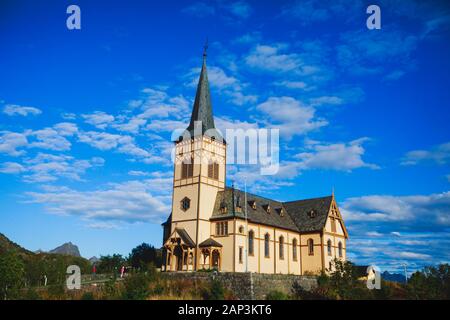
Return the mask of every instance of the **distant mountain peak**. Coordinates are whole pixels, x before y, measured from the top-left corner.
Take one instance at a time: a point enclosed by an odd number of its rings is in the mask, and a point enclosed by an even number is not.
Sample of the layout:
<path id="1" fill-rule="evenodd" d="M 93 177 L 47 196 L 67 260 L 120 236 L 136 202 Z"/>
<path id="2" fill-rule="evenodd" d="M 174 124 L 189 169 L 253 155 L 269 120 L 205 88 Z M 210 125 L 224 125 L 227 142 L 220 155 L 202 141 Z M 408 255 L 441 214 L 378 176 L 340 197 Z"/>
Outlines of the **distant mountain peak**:
<path id="1" fill-rule="evenodd" d="M 54 249 L 49 251 L 49 253 L 62 254 L 74 256 L 79 257 L 81 257 L 79 250 L 77 246 L 70 242 L 68 242 Z"/>

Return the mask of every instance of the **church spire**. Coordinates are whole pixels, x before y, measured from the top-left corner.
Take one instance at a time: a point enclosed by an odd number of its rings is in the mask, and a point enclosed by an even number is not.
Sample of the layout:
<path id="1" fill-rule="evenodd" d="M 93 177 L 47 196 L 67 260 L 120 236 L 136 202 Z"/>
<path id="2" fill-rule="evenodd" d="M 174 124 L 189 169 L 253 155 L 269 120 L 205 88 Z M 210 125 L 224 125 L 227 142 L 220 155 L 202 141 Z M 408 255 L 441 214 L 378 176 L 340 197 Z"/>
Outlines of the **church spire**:
<path id="1" fill-rule="evenodd" d="M 187 129 L 190 133 L 192 138 L 196 134 L 204 134 L 208 131 L 207 135 L 217 138 L 221 138 L 220 134 L 215 130 L 214 118 L 212 111 L 212 106 L 207 72 L 206 61 L 207 54 L 208 42 L 205 43 L 203 54 L 203 61 L 199 80 L 191 117 L 190 123 Z M 201 121 L 201 126 L 194 133 L 194 129 L 200 125 Z"/>

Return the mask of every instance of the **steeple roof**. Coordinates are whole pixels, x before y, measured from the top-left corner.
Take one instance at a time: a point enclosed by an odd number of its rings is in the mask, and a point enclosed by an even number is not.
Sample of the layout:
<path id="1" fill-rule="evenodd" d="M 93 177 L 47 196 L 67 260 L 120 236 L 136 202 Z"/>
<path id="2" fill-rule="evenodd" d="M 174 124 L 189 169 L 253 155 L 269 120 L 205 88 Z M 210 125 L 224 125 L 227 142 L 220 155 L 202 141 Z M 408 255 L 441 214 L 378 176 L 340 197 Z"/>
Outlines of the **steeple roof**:
<path id="1" fill-rule="evenodd" d="M 206 64 L 206 53 L 204 53 L 202 66 L 194 103 L 190 123 L 187 129 L 192 137 L 196 135 L 205 135 L 219 139 L 223 139 L 219 132 L 215 129 L 214 119 L 212 111 L 212 106 Z"/>

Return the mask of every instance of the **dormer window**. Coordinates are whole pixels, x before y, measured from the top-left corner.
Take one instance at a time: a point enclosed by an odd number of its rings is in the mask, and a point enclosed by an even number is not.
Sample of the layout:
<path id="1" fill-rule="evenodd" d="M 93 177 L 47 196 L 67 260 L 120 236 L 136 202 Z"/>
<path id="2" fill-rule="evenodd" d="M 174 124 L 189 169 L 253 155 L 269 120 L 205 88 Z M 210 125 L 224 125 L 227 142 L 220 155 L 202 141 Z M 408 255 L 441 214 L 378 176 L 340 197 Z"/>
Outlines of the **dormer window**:
<path id="1" fill-rule="evenodd" d="M 254 200 L 248 202 L 250 206 L 251 206 L 253 210 L 256 210 L 256 201 L 252 201 Z"/>
<path id="2" fill-rule="evenodd" d="M 236 200 L 235 211 L 238 212 L 242 212 L 241 202 L 240 197 L 241 196 L 237 195 Z"/>
<path id="3" fill-rule="evenodd" d="M 316 216 L 316 211 L 314 210 L 312 210 L 308 212 L 308 216 L 311 218 L 317 217 Z"/>
<path id="4" fill-rule="evenodd" d="M 271 209 L 270 204 L 267 204 L 263 206 L 264 210 L 268 213 L 270 214 Z"/>
<path id="5" fill-rule="evenodd" d="M 224 214 L 227 213 L 227 205 L 225 201 L 223 199 L 220 206 L 220 213 Z"/>
<path id="6" fill-rule="evenodd" d="M 284 209 L 282 208 L 277 208 L 276 210 L 280 216 L 281 217 L 285 216 L 284 215 Z"/>

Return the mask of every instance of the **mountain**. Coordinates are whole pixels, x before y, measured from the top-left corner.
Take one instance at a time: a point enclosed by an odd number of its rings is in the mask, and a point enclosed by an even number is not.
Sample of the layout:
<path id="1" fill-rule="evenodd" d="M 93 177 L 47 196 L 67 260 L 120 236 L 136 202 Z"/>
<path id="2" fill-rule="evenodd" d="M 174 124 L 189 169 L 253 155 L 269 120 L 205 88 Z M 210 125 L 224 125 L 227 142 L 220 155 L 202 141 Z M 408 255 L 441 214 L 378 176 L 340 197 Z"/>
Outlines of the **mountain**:
<path id="1" fill-rule="evenodd" d="M 94 256 L 90 258 L 89 261 L 92 265 L 100 261 L 100 259 L 95 256 Z"/>
<path id="2" fill-rule="evenodd" d="M 381 277 L 385 280 L 394 282 L 405 283 L 405 276 L 404 274 L 392 273 L 387 272 L 389 271 L 384 271 L 381 275 Z"/>
<path id="3" fill-rule="evenodd" d="M 54 249 L 49 251 L 49 253 L 61 254 L 65 255 L 69 255 L 77 257 L 81 257 L 78 247 L 70 242 L 66 243 L 64 243 L 64 244 Z"/>

